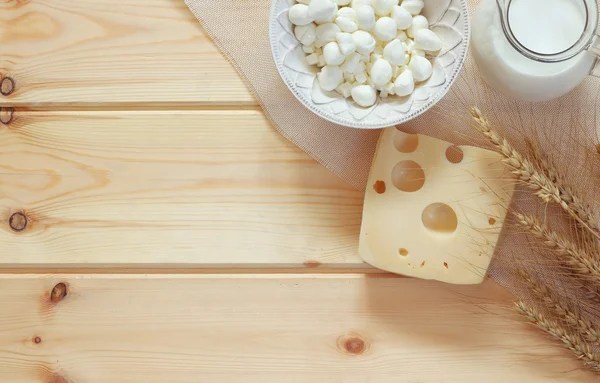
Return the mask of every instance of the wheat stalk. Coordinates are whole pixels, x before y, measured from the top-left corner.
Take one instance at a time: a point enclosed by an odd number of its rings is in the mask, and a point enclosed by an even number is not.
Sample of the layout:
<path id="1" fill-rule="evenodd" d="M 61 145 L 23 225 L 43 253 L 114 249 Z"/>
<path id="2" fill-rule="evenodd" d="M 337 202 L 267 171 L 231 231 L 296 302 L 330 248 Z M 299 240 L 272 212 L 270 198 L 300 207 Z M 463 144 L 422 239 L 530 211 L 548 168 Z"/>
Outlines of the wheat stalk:
<path id="1" fill-rule="evenodd" d="M 584 339 L 577 334 L 570 333 L 568 330 L 562 327 L 555 322 L 547 319 L 540 313 L 536 310 L 527 306 L 524 302 L 520 301 L 516 304 L 518 311 L 527 317 L 535 325 L 549 334 L 554 338 L 560 341 L 578 358 L 584 361 L 586 365 L 596 372 L 600 372 L 600 357 Z"/>
<path id="2" fill-rule="evenodd" d="M 531 287 L 536 296 L 545 303 L 547 307 L 553 309 L 559 317 L 560 317 L 577 331 L 583 333 L 585 337 L 588 341 L 596 343 L 600 342 L 600 332 L 592 322 L 577 312 L 570 309 L 568 305 L 564 304 L 562 300 L 556 294 L 551 291 L 538 280 L 525 272 L 521 272 L 522 277 Z"/>
<path id="3" fill-rule="evenodd" d="M 585 249 L 580 247 L 559 233 L 553 231 L 545 224 L 535 217 L 518 213 L 513 213 L 518 224 L 529 233 L 542 240 L 544 244 L 559 254 L 565 256 L 564 262 L 578 272 L 587 276 L 590 276 L 600 283 L 600 260 Z"/>
<path id="4" fill-rule="evenodd" d="M 597 222 L 594 212 L 590 206 L 583 201 L 565 179 L 562 174 L 558 172 L 557 168 L 553 162 L 548 156 L 541 152 L 537 146 L 530 140 L 527 137 L 525 140 L 527 148 L 530 154 L 529 158 L 533 161 L 535 166 L 544 174 L 545 174 L 556 187 L 563 192 L 565 196 L 572 201 L 573 210 L 581 212 L 584 217 L 586 217 L 593 222 Z M 583 241 L 584 239 L 587 245 L 597 248 L 598 243 L 591 237 L 584 235 Z M 589 232 L 585 231 L 587 235 Z"/>
<path id="5" fill-rule="evenodd" d="M 504 156 L 503 162 L 507 165 L 518 178 L 522 182 L 527 185 L 545 202 L 553 202 L 559 205 L 564 210 L 578 221 L 582 226 L 588 230 L 600 241 L 600 223 L 596 218 L 591 207 L 588 205 L 569 188 L 560 187 L 547 175 L 541 171 L 528 159 L 510 145 L 506 139 L 500 137 L 494 129 L 489 121 L 482 113 L 479 109 L 474 107 L 470 110 L 472 118 L 475 123 L 475 128 L 490 140 L 496 147 L 498 152 Z"/>

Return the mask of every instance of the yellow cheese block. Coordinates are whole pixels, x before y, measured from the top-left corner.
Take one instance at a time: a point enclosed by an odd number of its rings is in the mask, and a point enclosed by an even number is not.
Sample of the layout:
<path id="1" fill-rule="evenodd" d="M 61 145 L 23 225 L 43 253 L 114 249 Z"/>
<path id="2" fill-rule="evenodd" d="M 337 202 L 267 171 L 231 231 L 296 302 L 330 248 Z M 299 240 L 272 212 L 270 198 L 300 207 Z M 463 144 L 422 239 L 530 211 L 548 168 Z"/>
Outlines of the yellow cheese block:
<path id="1" fill-rule="evenodd" d="M 515 184 L 515 179 L 501 162 L 501 156 L 495 152 L 470 146 L 456 146 L 444 141 L 421 135 L 411 135 L 390 127 L 382 133 L 372 167 L 366 192 L 359 248 L 359 253 L 363 260 L 376 267 L 394 273 L 457 284 L 477 284 L 483 281 L 497 242 Z"/>

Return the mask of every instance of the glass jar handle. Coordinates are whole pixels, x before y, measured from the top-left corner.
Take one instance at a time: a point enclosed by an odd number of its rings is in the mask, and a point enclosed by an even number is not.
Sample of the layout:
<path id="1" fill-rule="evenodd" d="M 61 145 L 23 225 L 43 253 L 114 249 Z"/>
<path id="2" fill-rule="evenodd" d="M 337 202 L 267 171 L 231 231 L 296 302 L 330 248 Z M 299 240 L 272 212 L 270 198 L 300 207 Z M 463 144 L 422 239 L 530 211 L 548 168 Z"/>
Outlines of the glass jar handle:
<path id="1" fill-rule="evenodd" d="M 565 61 L 574 57 L 586 49 L 600 57 L 600 42 L 596 41 L 600 38 L 596 33 L 598 25 L 598 6 L 595 0 L 582 0 L 586 11 L 586 23 L 584 28 L 584 32 L 578 41 L 569 48 L 561 52 L 550 54 L 543 54 L 532 50 L 524 46 L 515 36 L 510 26 L 509 13 L 511 5 L 513 0 L 496 0 L 497 5 L 499 10 L 502 28 L 505 35 L 510 44 L 521 54 L 530 59 L 541 62 L 552 63 Z"/>
<path id="2" fill-rule="evenodd" d="M 591 52 L 595 56 L 600 58 L 600 33 L 595 35 L 592 39 L 590 46 L 587 51 Z"/>
<path id="3" fill-rule="evenodd" d="M 596 34 L 593 38 L 589 48 L 588 49 L 589 52 L 595 56 L 596 56 L 596 62 L 590 74 L 593 76 L 598 77 L 600 78 L 600 34 Z"/>

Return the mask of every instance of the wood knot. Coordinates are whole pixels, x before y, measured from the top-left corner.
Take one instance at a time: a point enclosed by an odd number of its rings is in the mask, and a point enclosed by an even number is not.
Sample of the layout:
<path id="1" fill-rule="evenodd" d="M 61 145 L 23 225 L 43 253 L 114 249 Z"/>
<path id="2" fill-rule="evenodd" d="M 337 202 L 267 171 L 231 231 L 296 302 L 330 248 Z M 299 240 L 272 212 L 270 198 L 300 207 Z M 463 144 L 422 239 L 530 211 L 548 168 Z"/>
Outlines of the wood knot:
<path id="1" fill-rule="evenodd" d="M 338 340 L 338 347 L 345 353 L 349 355 L 358 355 L 362 354 L 366 351 L 367 345 L 364 339 L 360 335 L 356 334 L 347 334 L 341 336 Z"/>
<path id="2" fill-rule="evenodd" d="M 52 290 L 50 296 L 50 301 L 55 304 L 63 300 L 67 295 L 67 288 L 66 284 L 61 282 L 56 285 Z"/>
<path id="3" fill-rule="evenodd" d="M 0 94 L 7 96 L 13 93 L 15 89 L 15 82 L 12 78 L 7 76 L 3 78 L 0 82 Z"/>
<path id="4" fill-rule="evenodd" d="M 318 261 L 308 260 L 310 261 L 305 261 L 304 264 L 307 268 L 316 268 L 320 266 L 322 264 Z"/>
<path id="5" fill-rule="evenodd" d="M 0 107 L 0 123 L 7 125 L 11 123 L 13 119 L 14 112 L 14 108 L 10 107 Z"/>
<path id="6" fill-rule="evenodd" d="M 50 378 L 49 382 L 47 383 L 69 383 L 69 381 L 62 376 L 57 374 L 53 374 Z"/>
<path id="7" fill-rule="evenodd" d="M 35 336 L 33 339 L 33 343 L 35 344 L 39 344 L 43 341 L 42 340 L 39 336 Z"/>
<path id="8" fill-rule="evenodd" d="M 12 230 L 16 232 L 21 232 L 23 231 L 27 228 L 28 222 L 26 215 L 21 212 L 17 212 L 17 213 L 12 214 L 9 219 L 9 225 Z"/>

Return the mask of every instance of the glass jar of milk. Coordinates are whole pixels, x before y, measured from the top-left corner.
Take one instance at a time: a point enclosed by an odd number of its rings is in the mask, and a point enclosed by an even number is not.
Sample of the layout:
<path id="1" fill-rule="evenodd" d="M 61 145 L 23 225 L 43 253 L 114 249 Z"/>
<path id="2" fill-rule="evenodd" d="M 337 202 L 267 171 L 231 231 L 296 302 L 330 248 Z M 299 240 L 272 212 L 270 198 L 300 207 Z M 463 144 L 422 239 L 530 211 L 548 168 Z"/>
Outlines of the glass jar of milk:
<path id="1" fill-rule="evenodd" d="M 597 62 L 600 55 L 600 39 L 597 35 L 598 25 L 598 5 L 596 0 L 481 0 L 475 11 L 472 28 L 472 52 L 483 77 L 490 86 L 513 98 L 525 101 L 544 101 L 560 97 L 575 88 L 589 74 L 600 76 L 600 66 Z"/>

